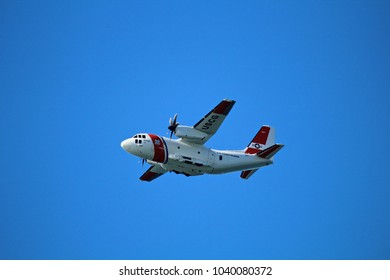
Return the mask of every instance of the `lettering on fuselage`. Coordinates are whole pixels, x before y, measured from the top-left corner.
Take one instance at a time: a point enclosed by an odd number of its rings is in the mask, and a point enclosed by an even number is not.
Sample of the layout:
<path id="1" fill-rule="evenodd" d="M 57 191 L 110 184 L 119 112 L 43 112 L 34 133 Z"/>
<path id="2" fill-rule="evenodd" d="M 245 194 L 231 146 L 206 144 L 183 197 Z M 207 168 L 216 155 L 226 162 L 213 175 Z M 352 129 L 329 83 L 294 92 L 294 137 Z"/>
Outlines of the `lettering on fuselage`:
<path id="1" fill-rule="evenodd" d="M 238 155 L 223 153 L 218 153 L 221 155 L 228 156 L 236 158 L 240 158 L 239 157 Z"/>
<path id="2" fill-rule="evenodd" d="M 207 121 L 207 123 L 205 123 L 202 127 L 202 129 L 207 130 L 208 130 L 219 117 L 218 115 L 212 115 L 211 118 L 210 117 Z"/>

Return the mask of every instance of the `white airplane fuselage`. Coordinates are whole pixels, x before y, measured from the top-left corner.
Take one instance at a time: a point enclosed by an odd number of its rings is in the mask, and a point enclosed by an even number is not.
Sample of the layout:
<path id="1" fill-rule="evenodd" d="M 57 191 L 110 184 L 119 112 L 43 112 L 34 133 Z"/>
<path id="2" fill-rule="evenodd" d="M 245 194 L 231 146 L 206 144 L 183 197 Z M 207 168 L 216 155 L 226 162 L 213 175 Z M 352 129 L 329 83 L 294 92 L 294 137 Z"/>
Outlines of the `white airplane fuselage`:
<path id="1" fill-rule="evenodd" d="M 235 103 L 235 100 L 224 99 L 193 126 L 180 125 L 177 121 L 177 114 L 170 118 L 168 129 L 171 133 L 169 138 L 164 137 L 148 133 L 141 133 L 136 135 L 121 142 L 122 148 L 127 152 L 141 158 L 152 166 L 138 178 L 142 181 L 150 182 L 169 171 L 190 176 L 209 174 L 219 174 L 237 171 L 241 171 L 240 177 L 245 180 L 249 178 L 261 167 L 269 165 L 273 163 L 273 156 L 285 145 L 275 143 L 275 129 L 267 125 L 263 125 L 244 150 L 218 150 L 205 147 L 204 144 L 216 133 Z M 179 139 L 171 139 L 173 134 Z"/>
<path id="2" fill-rule="evenodd" d="M 179 139 L 172 139 L 155 135 L 153 134 L 141 133 L 123 141 L 121 145 L 124 150 L 138 157 L 145 159 L 149 164 L 161 166 L 164 170 L 186 175 L 191 176 L 207 174 L 220 174 L 230 172 L 252 169 L 256 169 L 273 163 L 272 159 L 261 158 L 254 154 L 245 153 L 245 150 L 217 150 L 208 148 L 204 146 Z"/>

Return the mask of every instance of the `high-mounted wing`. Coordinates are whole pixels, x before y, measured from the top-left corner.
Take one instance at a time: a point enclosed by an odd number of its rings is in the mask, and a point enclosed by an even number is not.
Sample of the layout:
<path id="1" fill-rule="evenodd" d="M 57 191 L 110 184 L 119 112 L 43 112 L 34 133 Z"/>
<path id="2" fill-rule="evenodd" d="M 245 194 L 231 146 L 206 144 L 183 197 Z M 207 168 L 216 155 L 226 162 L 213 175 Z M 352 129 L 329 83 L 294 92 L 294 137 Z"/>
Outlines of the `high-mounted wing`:
<path id="1" fill-rule="evenodd" d="M 167 172 L 167 171 L 160 166 L 158 165 L 152 165 L 139 179 L 143 181 L 147 181 L 149 182 L 157 178 Z"/>
<path id="2" fill-rule="evenodd" d="M 199 144 L 203 144 L 207 141 L 214 135 L 221 125 L 232 108 L 235 103 L 235 100 L 224 99 L 213 109 L 197 123 L 192 127 L 196 130 L 201 132 L 205 134 L 205 137 L 201 139 L 191 139 L 190 142 Z M 184 140 L 187 141 L 187 139 Z"/>

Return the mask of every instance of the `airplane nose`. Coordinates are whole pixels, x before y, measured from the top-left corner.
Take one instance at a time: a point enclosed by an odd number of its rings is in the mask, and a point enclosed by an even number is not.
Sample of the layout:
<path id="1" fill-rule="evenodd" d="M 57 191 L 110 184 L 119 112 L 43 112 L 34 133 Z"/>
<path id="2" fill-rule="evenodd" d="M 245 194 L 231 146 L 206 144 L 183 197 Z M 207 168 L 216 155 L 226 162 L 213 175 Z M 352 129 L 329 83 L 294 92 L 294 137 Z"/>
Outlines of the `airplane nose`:
<path id="1" fill-rule="evenodd" d="M 127 139 L 121 142 L 121 144 L 122 149 L 123 149 L 128 152 L 130 151 L 131 147 L 131 140 L 129 139 Z"/>

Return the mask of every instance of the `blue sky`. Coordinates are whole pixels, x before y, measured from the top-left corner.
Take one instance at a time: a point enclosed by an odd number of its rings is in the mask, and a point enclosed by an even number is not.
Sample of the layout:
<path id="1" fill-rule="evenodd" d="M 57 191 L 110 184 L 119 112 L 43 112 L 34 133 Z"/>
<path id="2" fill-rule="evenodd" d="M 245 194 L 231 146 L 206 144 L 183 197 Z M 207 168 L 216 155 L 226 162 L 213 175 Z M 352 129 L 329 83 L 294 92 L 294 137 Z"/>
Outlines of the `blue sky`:
<path id="1" fill-rule="evenodd" d="M 258 1 L 3 1 L 0 5 L 0 132 L 0 259 L 390 259 L 390 197 L 389 142 L 390 4 L 386 1 Z M 276 127 L 277 141 L 286 145 L 276 156 L 274 165 L 260 170 L 247 181 L 240 179 L 238 173 L 192 177 L 167 174 L 150 184 L 137 180 L 148 167 L 142 167 L 138 158 L 125 153 L 119 143 L 139 131 L 167 135 L 168 118 L 177 113 L 181 124 L 192 125 L 225 97 L 238 101 L 217 134 L 206 145 L 220 149 L 244 149 L 263 123 Z"/>

